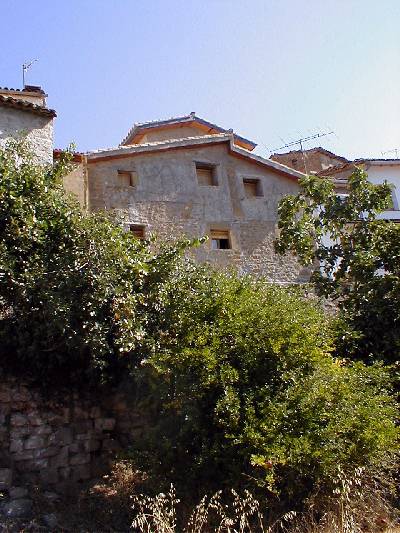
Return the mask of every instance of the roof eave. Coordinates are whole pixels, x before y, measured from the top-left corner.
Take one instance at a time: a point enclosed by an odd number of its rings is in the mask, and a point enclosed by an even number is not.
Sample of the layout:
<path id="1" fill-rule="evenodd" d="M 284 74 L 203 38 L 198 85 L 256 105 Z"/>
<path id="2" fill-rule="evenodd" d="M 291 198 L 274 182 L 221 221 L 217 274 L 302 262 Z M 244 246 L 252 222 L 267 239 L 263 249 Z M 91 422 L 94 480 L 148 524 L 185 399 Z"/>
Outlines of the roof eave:
<path id="1" fill-rule="evenodd" d="M 306 176 L 304 174 L 279 163 L 270 160 L 254 154 L 236 145 L 233 141 L 231 134 L 220 134 L 218 135 L 202 136 L 169 141 L 161 143 L 160 142 L 148 143 L 145 145 L 131 145 L 109 150 L 101 150 L 93 152 L 88 152 L 87 157 L 88 163 L 115 158 L 128 157 L 132 155 L 164 151 L 175 149 L 181 149 L 214 144 L 227 143 L 229 150 L 232 154 L 268 168 L 273 171 L 277 172 L 291 179 L 297 180 Z"/>

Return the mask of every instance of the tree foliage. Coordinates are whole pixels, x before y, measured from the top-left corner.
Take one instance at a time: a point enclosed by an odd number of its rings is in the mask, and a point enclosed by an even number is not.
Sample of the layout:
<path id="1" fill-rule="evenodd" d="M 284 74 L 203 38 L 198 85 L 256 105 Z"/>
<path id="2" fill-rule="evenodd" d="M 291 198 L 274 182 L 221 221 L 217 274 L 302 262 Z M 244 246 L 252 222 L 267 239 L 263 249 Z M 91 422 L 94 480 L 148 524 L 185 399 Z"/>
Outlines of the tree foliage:
<path id="1" fill-rule="evenodd" d="M 257 486 L 268 493 L 281 497 L 284 501 L 302 499 L 318 486 L 329 487 L 342 471 L 350 475 L 359 467 L 365 467 L 369 473 L 390 464 L 394 459 L 396 448 L 395 405 L 389 396 L 390 384 L 384 370 L 379 366 L 367 368 L 361 363 L 351 366 L 334 360 L 330 355 L 333 339 L 331 326 L 319 307 L 305 300 L 295 291 L 272 286 L 246 278 L 211 273 L 198 267 L 188 266 L 186 272 L 179 270 L 164 287 L 162 315 L 167 323 L 158 331 L 161 339 L 145 363 L 136 373 L 142 388 L 141 396 L 152 408 L 153 429 L 148 431 L 136 456 L 141 457 L 145 468 L 160 475 L 193 495 L 225 486 Z"/>
<path id="2" fill-rule="evenodd" d="M 282 199 L 279 206 L 279 220 L 280 236 L 276 244 L 277 251 L 281 253 L 291 252 L 296 254 L 302 263 L 313 267 L 312 279 L 319 294 L 333 298 L 343 310 L 344 324 L 342 348 L 345 354 L 366 360 L 382 359 L 388 363 L 398 361 L 400 349 L 400 225 L 377 218 L 378 214 L 391 206 L 391 186 L 386 183 L 375 185 L 368 182 L 367 174 L 357 168 L 348 180 L 348 197 L 336 195 L 333 181 L 312 176 L 300 180 L 301 190 L 297 195 L 291 195 Z"/>
<path id="3" fill-rule="evenodd" d="M 141 341 L 146 324 L 146 310 L 153 295 L 187 243 L 179 243 L 174 247 L 166 247 L 157 253 L 105 215 L 82 213 L 75 199 L 65 194 L 62 185 L 62 176 L 68 169 L 68 154 L 55 164 L 45 167 L 36 164 L 26 145 L 20 141 L 11 141 L 0 153 L 0 351 L 3 368 L 21 370 L 45 384 L 86 380 L 96 382 L 118 378 L 120 373 L 134 364 L 135 349 Z"/>

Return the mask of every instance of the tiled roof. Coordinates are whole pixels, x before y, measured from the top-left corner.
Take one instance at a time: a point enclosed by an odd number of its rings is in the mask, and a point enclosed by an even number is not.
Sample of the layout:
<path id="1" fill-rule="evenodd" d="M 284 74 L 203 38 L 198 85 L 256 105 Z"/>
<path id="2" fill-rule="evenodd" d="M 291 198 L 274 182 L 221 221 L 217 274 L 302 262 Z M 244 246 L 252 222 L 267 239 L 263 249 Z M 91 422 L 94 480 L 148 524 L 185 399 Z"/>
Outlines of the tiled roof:
<path id="1" fill-rule="evenodd" d="M 73 152 L 72 155 L 72 161 L 75 162 L 81 162 L 84 154 L 81 152 Z M 62 149 L 58 148 L 54 148 L 56 149 L 53 149 L 53 158 L 55 159 L 59 159 L 61 155 L 65 153 L 66 151 Z"/>
<path id="2" fill-rule="evenodd" d="M 46 116 L 53 118 L 57 116 L 55 110 L 50 109 L 22 100 L 17 99 L 7 96 L 0 95 L 0 105 L 13 108 L 22 110 L 34 113 L 39 115 Z"/>
<path id="3" fill-rule="evenodd" d="M 302 153 L 306 154 L 318 152 L 322 153 L 332 158 L 340 160 L 344 162 L 348 162 L 348 159 L 342 156 L 340 156 L 322 147 L 316 147 L 308 149 L 302 151 L 300 150 L 292 150 L 287 152 L 281 153 L 275 153 L 270 156 L 272 158 L 274 157 L 285 156 L 293 154 L 302 154 Z"/>
<path id="4" fill-rule="evenodd" d="M 354 164 L 363 163 L 368 163 L 387 164 L 400 164 L 400 159 L 398 158 L 359 158 L 354 160 Z"/>
<path id="5" fill-rule="evenodd" d="M 211 129 L 216 130 L 221 133 L 228 134 L 233 134 L 235 139 L 249 145 L 254 148 L 258 145 L 252 141 L 234 133 L 233 130 L 227 130 L 217 125 L 199 117 L 193 112 L 188 115 L 161 120 L 157 120 L 140 123 L 136 123 L 129 131 L 127 135 L 122 141 L 121 145 L 124 145 L 136 135 L 144 130 L 152 129 L 177 124 L 196 122 Z"/>

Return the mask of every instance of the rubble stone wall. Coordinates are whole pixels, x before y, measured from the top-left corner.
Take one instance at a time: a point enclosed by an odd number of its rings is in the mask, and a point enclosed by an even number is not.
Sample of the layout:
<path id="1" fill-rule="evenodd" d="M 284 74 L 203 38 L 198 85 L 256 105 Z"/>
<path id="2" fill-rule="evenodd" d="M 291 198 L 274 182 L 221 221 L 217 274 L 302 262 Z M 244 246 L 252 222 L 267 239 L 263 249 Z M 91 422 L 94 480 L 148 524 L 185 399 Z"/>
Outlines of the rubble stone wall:
<path id="1" fill-rule="evenodd" d="M 88 161 L 88 187 L 89 209 L 95 211 L 104 209 L 117 211 L 128 228 L 130 224 L 144 226 L 146 237 L 153 233 L 163 241 L 183 237 L 194 238 L 209 235 L 214 230 L 228 231 L 232 249 L 212 249 L 210 240 L 192 252 L 194 256 L 200 263 L 209 263 L 219 268 L 235 267 L 240 273 L 250 273 L 276 283 L 295 283 L 309 281 L 309 270 L 302 268 L 292 255 L 280 256 L 274 252 L 274 240 L 277 236 L 278 203 L 285 195 L 298 193 L 298 182 L 273 171 L 235 157 L 230 154 L 227 146 L 221 145 L 152 153 L 138 153 L 123 157 Z M 217 185 L 203 186 L 199 184 L 196 174 L 196 166 L 199 162 L 211 165 L 214 169 Z M 130 187 L 119 182 L 118 174 L 120 170 L 127 172 L 135 171 L 138 177 L 137 185 Z M 244 179 L 257 180 L 261 195 L 247 198 L 244 186 Z"/>
<path id="2" fill-rule="evenodd" d="M 40 483 L 45 486 L 52 485 L 59 488 L 65 485 L 94 478 L 103 472 L 114 453 L 134 440 L 143 430 L 143 417 L 134 407 L 128 394 L 112 390 L 100 394 L 71 392 L 60 394 L 57 399 L 48 399 L 40 392 L 15 379 L 0 379 L 0 492 L 15 484 L 16 480 L 22 482 Z"/>
<path id="3" fill-rule="evenodd" d="M 32 151 L 36 156 L 40 163 L 52 163 L 53 159 L 53 119 L 50 117 L 37 115 L 28 111 L 0 107 L 0 145 L 4 144 L 8 139 L 22 136 L 26 138 Z"/>

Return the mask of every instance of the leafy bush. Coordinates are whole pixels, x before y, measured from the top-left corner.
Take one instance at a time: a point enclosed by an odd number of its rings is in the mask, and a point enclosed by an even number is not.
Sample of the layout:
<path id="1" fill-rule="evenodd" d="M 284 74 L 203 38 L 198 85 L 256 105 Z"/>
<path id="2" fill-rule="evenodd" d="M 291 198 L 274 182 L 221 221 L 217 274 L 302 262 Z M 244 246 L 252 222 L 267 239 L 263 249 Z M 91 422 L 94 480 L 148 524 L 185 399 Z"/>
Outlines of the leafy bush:
<path id="1" fill-rule="evenodd" d="M 137 379 L 146 402 L 152 399 L 153 415 L 157 423 L 135 454 L 144 467 L 194 496 L 226 486 L 258 486 L 271 495 L 281 496 L 285 502 L 299 501 L 320 486 L 333 491 L 334 480 L 343 472 L 350 476 L 358 467 L 364 467 L 371 474 L 393 463 L 397 448 L 396 407 L 389 394 L 390 382 L 383 368 L 379 366 L 366 367 L 360 363 L 349 366 L 330 357 L 332 339 L 331 325 L 316 305 L 306 301 L 296 292 L 244 278 L 211 273 L 199 267 L 189 266 L 175 274 L 163 288 L 163 304 L 157 342 L 144 367 L 137 371 Z"/>
<path id="2" fill-rule="evenodd" d="M 52 166 L 44 167 L 36 164 L 26 145 L 19 141 L 13 141 L 0 150 L 0 351 L 2 369 L 19 371 L 43 384 L 51 384 L 87 381 L 94 383 L 117 378 L 134 362 L 130 356 L 142 337 L 146 319 L 146 308 L 157 288 L 174 263 L 185 243 L 156 252 L 104 215 L 82 213 L 75 199 L 64 193 L 61 178 L 68 168 L 68 155 Z"/>

